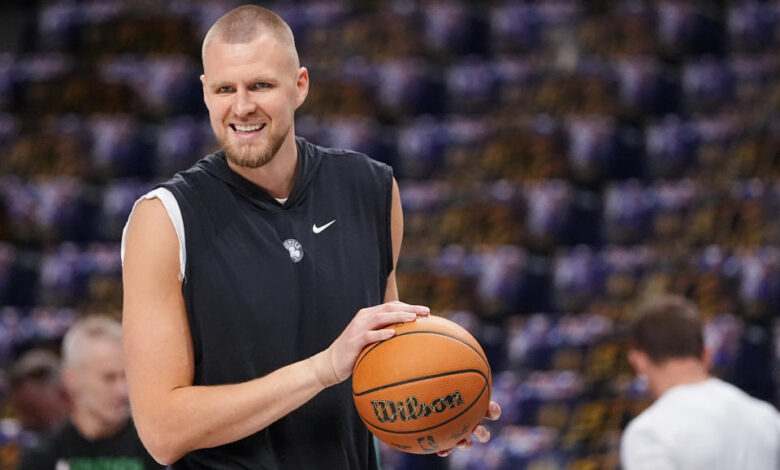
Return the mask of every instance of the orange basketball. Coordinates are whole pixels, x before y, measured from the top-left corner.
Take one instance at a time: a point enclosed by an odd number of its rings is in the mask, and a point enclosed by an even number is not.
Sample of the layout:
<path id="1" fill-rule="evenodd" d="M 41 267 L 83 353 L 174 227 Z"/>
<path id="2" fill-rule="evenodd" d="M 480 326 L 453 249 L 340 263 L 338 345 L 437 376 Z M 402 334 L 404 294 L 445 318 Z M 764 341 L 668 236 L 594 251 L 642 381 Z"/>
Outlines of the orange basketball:
<path id="1" fill-rule="evenodd" d="M 490 400 L 492 381 L 490 366 L 479 343 L 464 328 L 449 320 L 434 315 L 414 321 L 391 326 L 396 332 L 392 338 L 366 347 L 359 356 L 354 367 L 352 383 L 354 401 L 361 418 L 371 432 L 384 442 L 401 451 L 420 454 L 433 453 L 454 447 L 456 443 L 468 436 L 486 414 Z"/>

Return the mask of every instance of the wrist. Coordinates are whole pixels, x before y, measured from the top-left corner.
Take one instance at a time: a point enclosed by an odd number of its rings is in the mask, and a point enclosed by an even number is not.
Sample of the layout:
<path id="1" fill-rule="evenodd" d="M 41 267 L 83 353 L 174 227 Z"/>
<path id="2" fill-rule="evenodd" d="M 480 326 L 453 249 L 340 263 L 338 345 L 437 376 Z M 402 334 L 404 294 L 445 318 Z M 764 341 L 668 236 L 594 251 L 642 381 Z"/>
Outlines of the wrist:
<path id="1" fill-rule="evenodd" d="M 338 378 L 332 363 L 332 354 L 330 348 L 316 354 L 310 358 L 311 364 L 314 370 L 314 373 L 318 381 L 323 388 L 326 388 L 341 382 Z"/>

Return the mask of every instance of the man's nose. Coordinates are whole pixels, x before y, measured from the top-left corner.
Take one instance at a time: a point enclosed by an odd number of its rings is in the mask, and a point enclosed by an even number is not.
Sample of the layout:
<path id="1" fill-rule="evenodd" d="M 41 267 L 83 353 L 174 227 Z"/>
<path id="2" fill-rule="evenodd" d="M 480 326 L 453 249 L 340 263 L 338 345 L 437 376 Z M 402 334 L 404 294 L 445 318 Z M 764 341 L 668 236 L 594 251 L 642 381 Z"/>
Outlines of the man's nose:
<path id="1" fill-rule="evenodd" d="M 234 112 L 238 117 L 246 116 L 251 114 L 255 111 L 256 107 L 254 103 L 251 99 L 249 92 L 246 90 L 238 90 L 235 96 Z"/>

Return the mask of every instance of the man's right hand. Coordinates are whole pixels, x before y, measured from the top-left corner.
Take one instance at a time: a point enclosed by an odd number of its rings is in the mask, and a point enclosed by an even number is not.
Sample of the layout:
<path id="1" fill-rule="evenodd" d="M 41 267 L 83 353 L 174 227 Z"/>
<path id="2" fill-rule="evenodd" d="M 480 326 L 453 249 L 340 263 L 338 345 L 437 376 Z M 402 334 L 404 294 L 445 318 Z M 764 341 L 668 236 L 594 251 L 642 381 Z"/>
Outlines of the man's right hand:
<path id="1" fill-rule="evenodd" d="M 326 387 L 346 380 L 351 374 L 356 360 L 363 348 L 369 344 L 388 339 L 394 335 L 396 331 L 383 327 L 397 323 L 412 321 L 421 316 L 428 316 L 430 312 L 429 307 L 407 304 L 397 300 L 371 307 L 361 309 L 337 339 L 333 342 L 329 348 L 313 357 L 314 364 L 317 377 L 321 384 Z"/>

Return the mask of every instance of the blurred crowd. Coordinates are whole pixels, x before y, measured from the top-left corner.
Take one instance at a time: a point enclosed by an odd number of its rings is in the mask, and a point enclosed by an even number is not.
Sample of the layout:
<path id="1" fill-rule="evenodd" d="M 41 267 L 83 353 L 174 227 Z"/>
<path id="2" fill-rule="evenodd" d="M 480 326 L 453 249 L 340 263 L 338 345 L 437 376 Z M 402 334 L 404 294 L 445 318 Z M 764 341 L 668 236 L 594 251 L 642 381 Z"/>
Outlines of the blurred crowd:
<path id="1" fill-rule="evenodd" d="M 625 359 L 621 332 L 640 300 L 665 291 L 692 298 L 708 321 L 706 340 L 715 352 L 715 372 L 754 395 L 778 405 L 780 346 L 780 120 L 780 2 L 597 1 L 303 0 L 266 3 L 292 26 L 303 65 L 310 69 L 311 92 L 296 118 L 297 133 L 320 145 L 355 149 L 392 165 L 401 189 L 406 224 L 398 277 L 402 299 L 427 305 L 470 328 L 485 347 L 495 373 L 494 397 L 505 409 L 489 444 L 449 457 L 452 470 L 565 470 L 616 469 L 621 428 L 647 404 L 642 383 L 635 381 Z M 0 363 L 6 367 L 31 347 L 57 350 L 61 336 L 72 322 L 90 312 L 121 316 L 121 270 L 118 241 L 135 198 L 216 148 L 200 93 L 200 41 L 207 27 L 237 1 L 47 0 L 14 6 L 7 13 L 19 23 L 16 49 L 0 53 Z M 0 469 L 13 468 L 19 425 L 11 406 L 0 407 Z M 384 448 L 386 470 L 406 470 L 404 456 Z"/>

